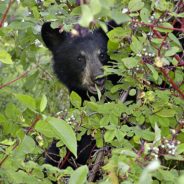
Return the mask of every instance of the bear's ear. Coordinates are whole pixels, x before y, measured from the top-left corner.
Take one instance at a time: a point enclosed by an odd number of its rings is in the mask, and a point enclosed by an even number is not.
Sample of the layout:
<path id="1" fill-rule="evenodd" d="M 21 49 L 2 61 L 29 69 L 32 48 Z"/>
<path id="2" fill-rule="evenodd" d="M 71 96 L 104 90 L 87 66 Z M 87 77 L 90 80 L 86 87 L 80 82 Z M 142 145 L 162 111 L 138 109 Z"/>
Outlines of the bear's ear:
<path id="1" fill-rule="evenodd" d="M 43 24 L 41 31 L 41 35 L 44 42 L 47 47 L 52 51 L 54 51 L 64 39 L 65 36 L 65 32 L 60 33 L 60 29 L 59 28 L 53 29 L 51 26 L 51 22 L 47 22 Z"/>

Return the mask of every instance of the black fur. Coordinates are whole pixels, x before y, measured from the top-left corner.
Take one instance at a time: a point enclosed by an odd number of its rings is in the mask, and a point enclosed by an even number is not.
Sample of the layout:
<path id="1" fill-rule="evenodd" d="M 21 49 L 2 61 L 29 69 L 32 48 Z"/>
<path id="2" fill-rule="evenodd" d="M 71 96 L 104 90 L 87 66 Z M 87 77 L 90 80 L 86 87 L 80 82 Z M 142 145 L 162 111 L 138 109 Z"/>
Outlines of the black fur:
<path id="1" fill-rule="evenodd" d="M 107 64 L 108 60 L 107 49 L 107 45 L 108 39 L 105 33 L 101 29 L 97 29 L 90 31 L 89 29 L 83 28 L 78 25 L 75 26 L 74 30 L 70 32 L 66 32 L 59 28 L 53 29 L 51 27 L 51 23 L 45 23 L 43 26 L 41 31 L 43 40 L 52 53 L 53 57 L 53 65 L 54 71 L 60 81 L 66 85 L 70 91 L 75 91 L 81 96 L 83 100 L 87 99 L 87 91 L 95 93 L 95 86 L 98 86 L 102 91 L 104 84 L 104 77 L 99 78 L 99 76 L 103 75 L 103 65 Z M 80 142 L 78 142 L 78 157 L 75 161 L 76 164 L 86 164 L 95 145 L 95 142 L 92 137 L 85 134 L 82 138 Z M 60 157 L 54 155 L 59 154 L 59 150 L 56 146 L 56 142 L 55 140 L 47 151 L 50 152 L 49 156 L 46 156 L 46 163 L 49 163 L 55 166 L 61 166 L 61 168 L 66 168 L 64 167 L 69 166 L 75 167 L 70 161 L 72 155 L 69 154 L 69 159 L 64 163 L 59 163 Z"/>

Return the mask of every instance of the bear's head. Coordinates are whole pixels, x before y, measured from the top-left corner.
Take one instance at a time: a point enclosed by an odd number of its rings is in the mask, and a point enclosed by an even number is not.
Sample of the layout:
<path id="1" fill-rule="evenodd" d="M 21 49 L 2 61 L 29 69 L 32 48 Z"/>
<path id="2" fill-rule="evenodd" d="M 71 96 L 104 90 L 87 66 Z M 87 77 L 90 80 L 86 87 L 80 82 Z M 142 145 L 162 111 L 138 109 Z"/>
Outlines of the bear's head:
<path id="1" fill-rule="evenodd" d="M 90 31 L 89 29 L 83 28 L 77 25 L 71 32 L 66 32 L 59 28 L 55 29 L 51 28 L 51 23 L 46 22 L 42 27 L 42 31 L 41 32 L 43 40 L 52 53 L 53 57 L 54 65 L 53 63 L 54 70 L 58 78 L 62 82 L 67 86 L 70 91 L 76 91 L 80 95 L 84 95 L 87 91 L 93 94 L 97 94 L 96 85 L 102 92 L 104 89 L 104 85 L 105 79 L 102 77 L 103 73 L 103 66 L 107 63 L 108 59 L 107 50 L 107 43 L 108 39 L 105 33 L 101 29 L 97 29 Z"/>

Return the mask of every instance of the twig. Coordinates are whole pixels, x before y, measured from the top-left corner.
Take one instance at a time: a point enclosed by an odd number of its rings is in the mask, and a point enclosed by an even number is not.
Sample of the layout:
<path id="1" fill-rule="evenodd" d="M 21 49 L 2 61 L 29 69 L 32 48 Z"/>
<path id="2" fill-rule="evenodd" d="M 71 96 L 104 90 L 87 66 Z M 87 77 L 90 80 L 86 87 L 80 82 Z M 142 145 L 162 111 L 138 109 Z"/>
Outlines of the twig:
<path id="1" fill-rule="evenodd" d="M 13 4 L 14 0 L 10 0 L 8 6 L 5 11 L 0 22 L 0 29 L 2 27 L 7 17 L 7 15 L 12 4 Z"/>
<path id="2" fill-rule="evenodd" d="M 169 82 L 175 90 L 179 93 L 182 98 L 183 100 L 184 98 L 184 94 L 175 83 L 170 77 L 167 72 L 164 68 L 160 68 L 160 70 L 164 76 Z"/>
<path id="3" fill-rule="evenodd" d="M 39 116 L 38 114 L 34 120 L 31 125 L 26 132 L 26 136 L 27 135 L 32 131 L 36 124 L 41 118 L 40 114 Z"/>
<path id="4" fill-rule="evenodd" d="M 58 163 L 58 168 L 63 169 L 64 166 L 68 160 L 71 155 L 71 152 L 68 150 L 66 155 L 62 161 Z"/>
<path id="5" fill-rule="evenodd" d="M 95 162 L 93 167 L 89 174 L 88 180 L 89 182 L 93 182 L 97 172 L 100 166 L 100 165 L 102 162 L 104 154 L 104 150 L 102 150 L 104 149 L 100 150 L 97 154 Z"/>
<path id="6" fill-rule="evenodd" d="M 7 154 L 0 162 L 0 168 L 2 165 L 6 160 L 9 156 L 9 154 Z M 19 144 L 19 141 L 16 141 L 15 145 L 13 146 L 12 151 L 16 149 Z"/>
<path id="7" fill-rule="evenodd" d="M 137 21 L 135 20 L 131 20 L 132 23 L 134 23 L 138 24 L 152 28 L 160 28 L 174 31 L 184 32 L 184 29 L 182 28 L 176 28 L 172 27 L 171 29 L 171 27 L 167 27 L 159 25 L 150 24 L 142 22 Z"/>
<path id="8" fill-rule="evenodd" d="M 26 135 L 28 135 L 36 124 L 41 118 L 41 116 L 37 115 L 35 119 L 32 123 L 30 127 L 26 132 Z M 0 168 L 5 161 L 6 161 L 10 154 L 7 154 L 0 162 Z M 11 150 L 12 151 L 16 149 L 19 144 L 19 141 L 17 141 Z"/>
<path id="9" fill-rule="evenodd" d="M 25 72 L 19 76 L 15 79 L 4 84 L 0 86 L 0 90 L 1 89 L 12 84 L 13 83 L 25 77 L 26 77 L 29 72 L 30 71 L 27 71 Z"/>

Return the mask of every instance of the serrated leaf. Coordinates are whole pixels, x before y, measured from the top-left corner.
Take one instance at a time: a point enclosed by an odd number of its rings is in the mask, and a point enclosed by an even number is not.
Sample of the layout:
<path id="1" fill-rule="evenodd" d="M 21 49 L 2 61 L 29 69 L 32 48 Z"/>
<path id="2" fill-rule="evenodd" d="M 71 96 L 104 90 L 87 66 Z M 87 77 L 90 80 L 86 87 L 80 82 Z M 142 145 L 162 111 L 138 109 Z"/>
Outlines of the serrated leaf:
<path id="1" fill-rule="evenodd" d="M 0 62 L 7 64 L 13 64 L 10 54 L 4 50 L 1 50 L 0 53 Z"/>
<path id="2" fill-rule="evenodd" d="M 69 184 L 82 184 L 86 183 L 87 180 L 88 168 L 85 164 L 85 166 L 82 166 L 76 169 L 71 175 L 69 182 Z"/>
<path id="3" fill-rule="evenodd" d="M 28 95 L 19 94 L 15 94 L 15 96 L 23 105 L 31 110 L 36 110 L 36 102 L 34 98 L 32 96 Z"/>
<path id="4" fill-rule="evenodd" d="M 45 109 L 47 105 L 47 97 L 44 95 L 43 94 L 40 104 L 40 112 L 43 112 Z"/>
<path id="5" fill-rule="evenodd" d="M 81 98 L 76 92 L 72 91 L 72 93 L 70 95 L 70 101 L 73 106 L 77 108 L 80 108 L 82 103 L 82 99 Z"/>
<path id="6" fill-rule="evenodd" d="M 123 58 L 122 60 L 123 62 L 126 67 L 126 68 L 131 69 L 137 66 L 137 65 L 139 61 L 139 59 L 137 58 L 130 57 L 128 58 Z"/>

